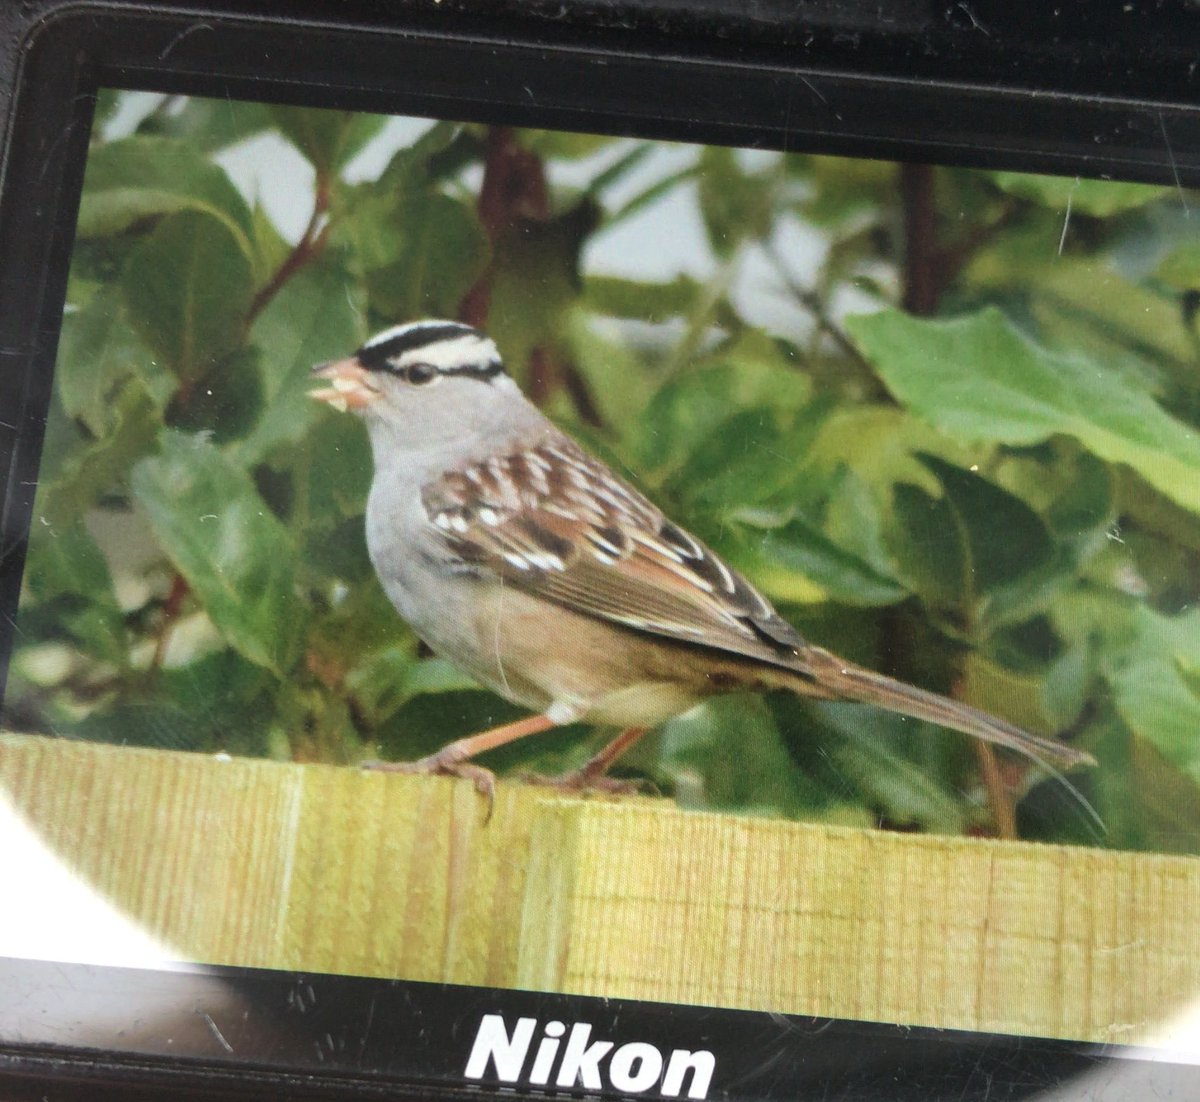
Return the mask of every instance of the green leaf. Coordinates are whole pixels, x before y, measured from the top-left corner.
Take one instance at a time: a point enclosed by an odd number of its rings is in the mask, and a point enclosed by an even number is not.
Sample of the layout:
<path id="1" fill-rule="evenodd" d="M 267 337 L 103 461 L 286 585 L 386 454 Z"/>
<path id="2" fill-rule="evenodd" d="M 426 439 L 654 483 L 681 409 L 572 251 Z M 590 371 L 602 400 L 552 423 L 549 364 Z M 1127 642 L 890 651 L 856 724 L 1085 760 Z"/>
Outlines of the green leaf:
<path id="1" fill-rule="evenodd" d="M 769 232 L 772 220 L 774 195 L 773 178 L 767 175 L 744 172 L 738 163 L 736 152 L 728 147 L 704 147 L 701 155 L 699 181 L 699 201 L 710 243 L 718 255 L 729 255 L 743 240 L 763 237 Z"/>
<path id="2" fill-rule="evenodd" d="M 1160 391 L 1165 377 L 1178 376 L 1191 385 L 1190 365 L 1194 358 L 1194 339 L 1186 325 L 1179 297 L 1154 286 L 1126 278 L 1115 264 L 1089 256 L 1078 258 L 1062 257 L 1052 266 L 1030 272 L 1024 256 L 1018 256 L 1012 276 L 1021 292 L 1029 295 L 1029 304 L 1043 340 L 1072 354 L 1092 358 L 1131 383 Z"/>
<path id="3" fill-rule="evenodd" d="M 66 414 L 82 422 L 94 436 L 104 435 L 111 425 L 114 413 L 113 392 L 123 379 L 141 372 L 150 355 L 124 316 L 124 307 L 118 289 L 105 284 L 81 307 L 64 314 L 55 371 L 55 382 Z"/>
<path id="4" fill-rule="evenodd" d="M 937 497 L 910 483 L 899 483 L 893 492 L 893 509 L 896 525 L 892 548 L 898 567 L 898 573 L 907 586 L 937 608 L 952 611 L 960 615 L 967 612 L 972 597 L 969 550 L 967 539 L 954 506 L 946 497 Z"/>
<path id="5" fill-rule="evenodd" d="M 263 289 L 280 270 L 292 252 L 293 247 L 282 236 L 261 204 L 256 204 L 253 211 L 253 237 L 255 275 L 254 282 L 256 289 Z"/>
<path id="6" fill-rule="evenodd" d="M 356 202 L 367 196 L 374 200 L 403 203 L 408 196 L 427 190 L 435 183 L 453 180 L 469 164 L 480 162 L 484 156 L 484 127 L 443 121 L 433 124 L 408 145 L 400 148 L 393 154 L 387 166 L 375 181 L 351 188 L 339 187 L 333 194 L 335 202 L 351 194 Z"/>
<path id="7" fill-rule="evenodd" d="M 250 466 L 279 449 L 290 449 L 317 424 L 331 416 L 331 411 L 307 396 L 314 387 L 311 371 L 316 363 L 349 355 L 364 339 L 361 296 L 352 278 L 331 258 L 323 258 L 298 272 L 255 321 L 251 336 L 260 353 L 266 412 L 251 434 L 235 448 L 238 459 Z"/>
<path id="8" fill-rule="evenodd" d="M 67 310 L 85 305 L 101 286 L 114 282 L 123 268 L 129 254 L 140 239 L 140 235 L 127 234 L 115 237 L 76 238 L 72 252 L 66 301 Z"/>
<path id="9" fill-rule="evenodd" d="M 68 417 L 63 409 L 60 397 L 56 388 L 52 393 L 46 415 L 45 428 L 37 469 L 38 485 L 37 494 L 42 495 L 47 492 L 50 485 L 59 479 L 77 451 L 87 446 L 95 439 L 78 420 Z M 39 505 L 44 507 L 45 501 L 39 497 Z"/>
<path id="10" fill-rule="evenodd" d="M 478 683 L 444 659 L 431 658 L 410 663 L 400 683 L 401 691 L 410 696 L 426 693 L 440 693 L 478 688 Z"/>
<path id="11" fill-rule="evenodd" d="M 89 155 L 77 224 L 77 235 L 86 238 L 119 234 L 144 221 L 185 210 L 206 214 L 223 224 L 246 257 L 252 256 L 252 212 L 223 170 L 199 153 L 191 144 L 162 138 L 133 137 L 99 147 Z"/>
<path id="12" fill-rule="evenodd" d="M 130 481 L 135 500 L 146 515 L 164 551 L 189 584 L 217 628 L 242 656 L 280 675 L 290 669 L 298 647 L 303 617 L 294 589 L 295 567 L 293 546 L 285 529 L 268 509 L 245 472 L 233 465 L 215 446 L 201 438 L 168 431 L 161 455 L 141 461 L 134 469 Z"/>
<path id="13" fill-rule="evenodd" d="M 953 790 L 937 783 L 920 764 L 913 763 L 894 751 L 883 739 L 863 737 L 859 741 L 849 742 L 836 754 L 836 760 L 842 771 L 862 788 L 867 797 L 883 809 L 888 821 L 902 825 L 914 824 L 927 831 L 953 834 L 962 833 L 971 818 Z M 899 716 L 883 718 L 882 726 L 897 727 Z M 876 728 L 881 722 L 875 721 L 871 727 Z"/>
<path id="14" fill-rule="evenodd" d="M 952 614 L 953 622 L 975 638 L 984 637 L 1000 625 L 1027 618 L 1044 608 L 1051 595 L 1074 577 L 1076 561 L 1066 550 L 1056 548 L 1042 519 L 1020 499 L 978 475 L 933 456 L 918 455 L 925 466 L 937 475 L 944 494 L 939 500 L 908 484 L 897 486 L 893 498 L 896 525 L 890 545 L 900 567 L 900 575 L 937 608 Z"/>
<path id="15" fill-rule="evenodd" d="M 563 332 L 566 357 L 584 381 L 595 401 L 606 433 L 617 437 L 634 452 L 643 434 L 641 418 L 657 386 L 650 364 L 629 343 L 608 331 L 608 327 L 579 306 L 568 312 Z"/>
<path id="16" fill-rule="evenodd" d="M 783 411 L 798 411 L 808 405 L 813 392 L 813 382 L 805 372 L 806 363 L 795 347 L 753 328 L 744 328 L 734 338 L 719 345 L 703 361 L 704 366 L 710 364 L 733 369 L 734 375 L 730 382 L 730 400 L 742 406 L 758 405 Z"/>
<path id="17" fill-rule="evenodd" d="M 1200 245 L 1193 241 L 1184 241 L 1169 252 L 1159 265 L 1157 271 L 1158 278 L 1173 287 L 1190 290 L 1200 287 Z"/>
<path id="18" fill-rule="evenodd" d="M 410 700 L 419 695 L 479 691 L 479 685 L 448 662 L 439 658 L 415 660 L 413 645 L 392 645 L 371 655 L 346 676 L 345 687 L 366 714 L 372 726 L 378 727 Z"/>
<path id="19" fill-rule="evenodd" d="M 762 697 L 735 695 L 715 698 L 667 723 L 663 729 L 655 774 L 675 791 L 677 799 L 685 804 L 809 818 L 830 801 L 823 791 L 794 766 L 771 710 Z"/>
<path id="20" fill-rule="evenodd" d="M 294 461 L 291 467 L 299 492 L 307 494 L 307 509 L 315 524 L 336 523 L 348 517 L 360 522 L 375 470 L 368 435 L 357 417 L 336 414 L 328 409 L 323 419 L 310 433 L 306 442 L 311 454 L 302 462 Z M 284 457 L 277 452 L 275 461 Z"/>
<path id="21" fill-rule="evenodd" d="M 1060 447 L 1050 445 L 1027 452 L 1008 454 L 997 469 L 996 482 L 1031 506 L 1043 519 L 1055 539 L 1063 541 L 1088 540 L 1107 529 L 1113 521 L 1116 510 L 1116 480 L 1113 469 L 1073 443 L 1063 440 Z M 1139 482 L 1139 486 L 1144 493 L 1146 488 Z"/>
<path id="22" fill-rule="evenodd" d="M 680 274 L 668 282 L 657 282 L 591 274 L 584 279 L 584 303 L 598 313 L 646 321 L 660 321 L 677 316 L 691 314 L 703 291 L 703 285 L 690 276 Z"/>
<path id="23" fill-rule="evenodd" d="M 666 194 L 677 189 L 682 184 L 695 178 L 699 172 L 699 165 L 695 162 L 659 178 L 624 200 L 617 207 L 608 209 L 603 222 L 602 230 L 606 231 L 625 221 L 654 204 Z M 589 183 L 587 194 L 596 197 L 603 195 L 605 189 L 612 180 L 619 177 L 620 170 L 624 165 L 635 162 L 641 158 L 629 154 Z M 647 144 L 639 148 L 652 154 L 653 147 Z M 618 175 L 610 178 L 610 173 L 615 171 Z"/>
<path id="24" fill-rule="evenodd" d="M 741 411 L 762 418 L 772 411 L 791 414 L 806 407 L 812 386 L 802 374 L 773 355 L 744 355 L 731 350 L 719 356 L 716 364 L 680 373 L 663 384 L 654 394 L 642 417 L 640 467 L 651 470 L 673 465 L 711 444 L 719 426 Z M 753 441 L 740 441 L 725 433 L 725 447 L 755 447 Z"/>
<path id="25" fill-rule="evenodd" d="M 35 525 L 31 532 L 25 580 L 31 594 L 41 606 L 53 603 L 55 618 L 65 625 L 74 641 L 95 657 L 122 667 L 128 663 L 128 638 L 106 560 L 81 520 L 57 528 Z"/>
<path id="26" fill-rule="evenodd" d="M 848 603 L 885 603 L 885 594 L 891 593 L 887 601 L 899 599 L 899 595 L 891 591 L 903 588 L 896 575 L 895 562 L 887 547 L 884 529 L 885 514 L 880 498 L 857 472 L 848 467 L 841 467 L 835 473 L 824 492 L 825 503 L 822 528 L 831 541 L 864 566 L 871 576 L 886 583 L 881 587 L 857 587 L 858 599 L 847 598 Z"/>
<path id="27" fill-rule="evenodd" d="M 894 714 L 853 704 L 803 704 L 791 699 L 772 700 L 781 728 L 793 746 L 793 753 L 812 760 L 816 754 L 822 761 L 818 767 L 840 786 L 843 798 L 851 794 L 895 825 L 914 825 L 937 832 L 960 833 L 972 819 L 972 808 L 963 798 L 951 767 L 963 744 L 957 735 L 940 733 L 937 728 Z M 803 728 L 794 717 L 806 713 L 811 717 Z M 798 737 L 805 745 L 795 746 Z"/>
<path id="28" fill-rule="evenodd" d="M 123 485 L 133 464 L 157 448 L 161 419 L 158 408 L 139 380 L 131 379 L 124 384 L 113 403 L 112 419 L 107 434 L 93 441 L 74 447 L 57 462 L 53 479 L 39 487 L 35 510 L 37 522 L 52 528 L 67 526 L 80 517 L 104 495 Z"/>
<path id="29" fill-rule="evenodd" d="M 257 424 L 264 407 L 264 397 L 258 350 L 252 347 L 241 347 L 217 360 L 188 386 L 179 390 L 166 412 L 167 423 L 173 428 L 191 432 L 206 432 L 215 443 L 225 443 L 245 437 Z"/>
<path id="30" fill-rule="evenodd" d="M 771 501 L 754 506 L 754 494 L 748 487 L 743 504 L 723 510 L 716 523 L 705 526 L 703 534 L 774 599 L 795 604 L 832 599 L 849 606 L 870 606 L 894 603 L 908 595 L 908 589 L 896 578 L 894 561 L 884 542 L 880 501 L 858 474 L 843 465 L 829 472 L 787 457 L 787 451 L 772 446 L 759 469 L 780 470 L 787 476 L 777 484 L 771 477 L 761 481 L 774 492 Z M 731 435 L 728 422 L 716 436 Z M 796 428 L 803 430 L 803 418 Z"/>
<path id="31" fill-rule="evenodd" d="M 891 604 L 907 596 L 907 590 L 877 563 L 869 560 L 840 545 L 818 528 L 801 517 L 794 517 L 785 523 L 759 531 L 748 530 L 739 549 L 729 553 L 754 582 L 776 600 L 799 603 L 832 598 L 844 604 L 871 606 Z"/>
<path id="32" fill-rule="evenodd" d="M 106 708 L 94 711 L 71 729 L 72 737 L 120 744 L 199 752 L 228 752 L 261 756 L 267 753 L 273 701 L 269 692 L 269 675 L 228 649 L 204 655 L 182 667 L 158 671 L 155 680 L 141 689 L 134 699 L 126 697 Z"/>
<path id="33" fill-rule="evenodd" d="M 1047 669 L 1040 693 L 1040 704 L 1049 721 L 1049 729 L 1057 731 L 1064 730 L 1077 721 L 1093 688 L 1097 672 L 1093 648 L 1086 643 L 1067 648 Z"/>
<path id="34" fill-rule="evenodd" d="M 384 593 L 367 558 L 361 516 L 326 538 L 329 544 L 319 549 L 328 557 L 346 553 L 351 529 L 360 547 L 364 568 L 348 585 L 345 576 L 319 559 L 311 547 L 304 553 L 303 568 L 316 599 L 311 603 L 323 609 L 312 617 L 306 643 L 306 660 L 333 675 L 325 678 L 333 684 L 341 683 L 348 694 L 353 696 L 368 718 L 388 715 L 412 694 L 401 691 L 406 668 L 415 662 L 416 638 Z M 337 548 L 334 539 L 340 539 L 344 546 Z"/>
<path id="35" fill-rule="evenodd" d="M 154 111 L 138 127 L 138 135 L 179 141 L 192 151 L 208 154 L 222 150 L 268 130 L 274 125 L 270 109 L 266 104 L 223 98 L 190 97 L 181 106 L 171 104 L 170 109 Z"/>
<path id="36" fill-rule="evenodd" d="M 223 222 L 190 211 L 164 218 L 152 234 L 132 252 L 121 278 L 121 286 L 131 321 L 142 338 L 181 380 L 192 381 L 203 375 L 240 343 L 245 317 L 252 301 L 254 288 L 251 261 Z"/>
<path id="37" fill-rule="evenodd" d="M 454 739 L 476 733 L 517 719 L 529 713 L 493 694 L 475 689 L 422 694 L 408 698 L 373 734 L 385 758 L 392 760 L 411 760 L 435 751 Z M 553 731 L 533 739 L 520 740 L 510 748 L 503 748 L 483 760 L 488 767 L 503 770 L 507 765 L 540 753 L 545 743 L 563 745 L 579 728 Z"/>
<path id="38" fill-rule="evenodd" d="M 580 255 L 589 236 L 596 228 L 600 209 L 587 198 L 559 216 L 546 221 L 520 221 L 501 234 L 494 245 L 490 274 L 491 284 L 489 328 L 511 367 L 521 370 L 536 347 L 558 344 L 558 335 L 581 294 Z"/>
<path id="39" fill-rule="evenodd" d="M 1155 746 L 1142 739 L 1134 739 L 1128 791 L 1124 796 L 1127 803 L 1132 803 L 1137 815 L 1136 824 L 1138 839 L 1143 848 L 1158 853 L 1180 853 L 1194 855 L 1200 852 L 1200 785 L 1194 768 L 1188 773 L 1181 773 Z"/>
<path id="40" fill-rule="evenodd" d="M 474 211 L 463 201 L 436 193 L 423 193 L 411 196 L 399 207 L 389 203 L 356 212 L 340 229 L 350 241 L 364 272 L 371 308 L 380 316 L 391 319 L 407 319 L 428 316 L 456 316 L 460 301 L 481 272 L 487 257 L 487 241 Z"/>
<path id="41" fill-rule="evenodd" d="M 733 369 L 716 367 L 705 370 L 682 373 L 669 380 L 655 392 L 643 416 L 642 446 L 638 464 L 647 470 L 677 462 L 703 443 L 730 414 L 733 404 L 729 392 L 737 377 Z"/>
<path id="42" fill-rule="evenodd" d="M 960 687 L 962 699 L 985 711 L 998 715 L 1029 731 L 1048 735 L 1056 731 L 1043 698 L 1043 679 L 1038 673 L 1014 670 L 999 664 L 978 652 L 968 652 L 963 659 Z"/>
<path id="43" fill-rule="evenodd" d="M 331 194 L 330 245 L 342 250 L 351 271 L 362 279 L 374 271 L 387 268 L 405 246 L 411 228 L 405 215 L 408 205 L 416 203 L 427 183 L 405 156 L 394 171 L 394 183 L 387 189 L 380 182 L 338 186 Z M 409 151 L 401 150 L 398 158 Z"/>
<path id="44" fill-rule="evenodd" d="M 606 147 L 626 139 L 611 136 L 538 129 L 527 129 L 519 132 L 519 144 L 525 149 L 536 154 L 540 157 L 564 160 L 576 160 L 595 155 Z"/>
<path id="45" fill-rule="evenodd" d="M 1010 194 L 1033 201 L 1054 210 L 1065 211 L 1069 204 L 1071 211 L 1099 218 L 1105 218 L 1144 206 L 1160 198 L 1171 190 L 1162 186 L 1091 179 L 1047 176 L 1005 171 L 994 171 L 986 174 L 998 188 Z"/>
<path id="46" fill-rule="evenodd" d="M 261 729 L 254 721 L 254 714 L 243 710 L 257 702 L 260 707 L 271 702 L 261 700 L 262 694 L 275 691 L 276 683 L 261 666 L 247 661 L 233 649 L 222 649 L 209 652 L 186 664 L 161 671 L 162 686 L 168 695 L 184 707 L 196 721 L 213 731 L 215 748 L 233 749 L 243 737 L 253 740 L 261 737 Z"/>
<path id="47" fill-rule="evenodd" d="M 823 404 L 816 404 L 792 420 L 791 424 L 780 426 L 772 409 L 742 409 L 720 422 L 719 430 L 698 443 L 672 482 L 672 488 L 679 499 L 709 510 L 740 510 L 777 497 L 788 499 L 794 496 L 790 491 L 807 456 L 826 409 Z"/>
<path id="48" fill-rule="evenodd" d="M 1097 558 L 1111 548 L 1111 530 L 1118 514 L 1115 470 L 1064 437 L 1054 442 L 1003 456 L 996 468 L 996 482 L 1035 509 L 1044 524 L 1052 545 L 1049 555 L 1004 592 L 996 595 L 986 612 L 993 628 L 1000 620 L 1014 621 L 1044 612 L 1048 600 L 1059 590 L 1073 583 L 1084 571 L 1090 571 Z M 1137 484 L 1143 497 L 1154 493 L 1131 473 L 1127 478 Z M 1163 502 L 1178 515 L 1191 516 L 1169 502 Z"/>
<path id="49" fill-rule="evenodd" d="M 71 731 L 72 736 L 81 740 L 158 749 L 199 752 L 208 752 L 225 747 L 220 743 L 213 747 L 209 739 L 210 732 L 195 721 L 186 708 L 168 697 L 151 701 L 119 702 L 108 708 L 99 709 L 80 720 Z M 238 730 L 245 719 L 238 717 L 237 724 L 232 730 Z"/>
<path id="50" fill-rule="evenodd" d="M 1185 670 L 1200 662 L 1200 609 L 1175 617 L 1166 617 L 1140 605 L 1134 614 L 1133 625 L 1138 634 L 1135 644 L 1125 653 L 1112 656 L 1106 664 L 1105 673 L 1115 692 L 1117 708 L 1131 729 L 1154 745 L 1166 759 L 1184 770 L 1196 781 L 1200 781 L 1200 698 L 1193 692 Z"/>
<path id="51" fill-rule="evenodd" d="M 790 175 L 808 183 L 797 206 L 806 219 L 839 235 L 844 235 L 878 223 L 894 204 L 897 193 L 897 166 L 886 161 L 792 154 L 785 157 L 785 165 Z"/>
<path id="52" fill-rule="evenodd" d="M 319 175 L 328 177 L 344 165 L 374 137 L 379 133 L 387 121 L 387 116 L 316 108 L 273 105 L 269 109 L 271 119 L 283 134 L 315 167 Z"/>
<path id="53" fill-rule="evenodd" d="M 946 462 L 935 456 L 922 454 L 917 457 L 938 476 L 947 499 L 957 513 L 957 522 L 965 537 L 972 587 L 979 594 L 988 594 L 1045 565 L 1051 554 L 1049 533 L 1038 515 L 1018 498 L 978 475 Z"/>
<path id="54" fill-rule="evenodd" d="M 1200 661 L 1195 656 L 1178 658 L 1177 663 L 1182 680 L 1196 697 L 1200 698 Z"/>
<path id="55" fill-rule="evenodd" d="M 967 448 L 931 430 L 927 423 L 898 407 L 841 403 L 832 409 L 813 444 L 811 461 L 821 477 L 827 480 L 843 469 L 849 469 L 883 499 L 890 494 L 892 485 L 903 482 L 915 485 L 932 494 L 939 492 L 940 484 L 930 470 L 915 457 L 917 452 L 939 455 L 946 460 L 967 466 L 983 459 L 978 448 Z"/>
<path id="56" fill-rule="evenodd" d="M 1200 511 L 1200 434 L 1167 414 L 1144 393 L 1095 364 L 1042 349 L 1020 335 L 998 311 L 990 308 L 978 314 L 948 321 L 917 320 L 895 310 L 847 319 L 847 328 L 898 399 L 941 431 L 964 439 L 1025 445 L 1047 440 L 1058 434 L 1070 436 L 1105 461 L 1127 464 L 1168 497 L 1195 511 Z"/>
<path id="57" fill-rule="evenodd" d="M 1081 791 L 1095 807 L 1105 827 L 1101 833 L 1083 812 L 1062 780 L 1048 780 L 1033 789 L 1018 808 L 1018 823 L 1023 837 L 1072 844 L 1103 845 L 1114 849 L 1193 854 L 1200 852 L 1200 787 L 1193 778 L 1177 770 L 1149 741 L 1135 736 L 1110 708 L 1102 707 L 1096 720 L 1088 724 L 1085 733 L 1086 744 L 1102 762 L 1100 768 L 1070 777 L 1071 787 Z"/>
<path id="58" fill-rule="evenodd" d="M 1131 732 L 1151 743 L 1166 760 L 1200 782 L 1200 699 L 1193 691 L 1187 671 L 1200 664 L 1200 608 L 1168 617 L 1135 600 L 1113 592 L 1080 589 L 1062 596 L 1053 608 L 1055 628 L 1070 643 L 1095 647 L 1098 672 L 1111 687 L 1116 710 Z"/>

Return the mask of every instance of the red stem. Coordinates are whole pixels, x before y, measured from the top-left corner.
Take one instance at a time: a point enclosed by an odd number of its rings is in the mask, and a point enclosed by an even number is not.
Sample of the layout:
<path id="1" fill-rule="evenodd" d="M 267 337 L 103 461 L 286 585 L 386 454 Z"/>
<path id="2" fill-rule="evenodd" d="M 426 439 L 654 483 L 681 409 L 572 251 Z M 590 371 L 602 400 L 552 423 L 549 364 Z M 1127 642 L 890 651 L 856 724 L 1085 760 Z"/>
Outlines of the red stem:
<path id="1" fill-rule="evenodd" d="M 187 581 L 177 572 L 173 577 L 170 588 L 163 607 L 163 620 L 159 630 L 154 652 L 151 661 L 151 668 L 155 670 L 160 669 L 164 662 L 174 626 L 182 610 L 184 602 L 190 590 Z"/>
<path id="2" fill-rule="evenodd" d="M 300 239 L 265 286 L 257 293 L 246 315 L 245 328 L 249 329 L 253 322 L 292 277 L 322 252 L 328 237 L 328 224 L 317 230 L 322 218 L 328 209 L 330 201 L 330 189 L 328 180 L 318 175 L 313 210 L 308 223 Z"/>

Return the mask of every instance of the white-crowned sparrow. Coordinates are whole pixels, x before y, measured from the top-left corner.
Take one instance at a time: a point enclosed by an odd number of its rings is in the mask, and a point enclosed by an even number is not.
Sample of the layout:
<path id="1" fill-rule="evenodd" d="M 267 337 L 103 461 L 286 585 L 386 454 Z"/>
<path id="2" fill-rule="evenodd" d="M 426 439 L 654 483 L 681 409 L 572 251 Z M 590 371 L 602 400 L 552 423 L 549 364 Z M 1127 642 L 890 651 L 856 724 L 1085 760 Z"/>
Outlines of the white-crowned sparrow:
<path id="1" fill-rule="evenodd" d="M 507 699 L 536 711 L 534 717 L 449 744 L 433 756 L 395 768 L 469 776 L 490 793 L 492 774 L 468 761 L 473 755 L 523 736 L 579 720 L 628 729 L 577 775 L 583 783 L 593 782 L 642 732 L 716 694 L 739 690 L 787 689 L 807 697 L 868 703 L 929 721 L 1064 767 L 1093 761 L 1082 751 L 1039 737 L 963 703 L 904 684 L 846 661 L 802 638 L 743 577 L 552 424 L 516 387 L 491 339 L 474 328 L 452 321 L 424 321 L 388 328 L 347 358 L 313 368 L 329 385 L 312 393 L 338 410 L 356 412 L 367 426 L 374 457 L 374 476 L 366 511 L 367 548 L 383 587 L 399 612 L 434 650 Z"/>

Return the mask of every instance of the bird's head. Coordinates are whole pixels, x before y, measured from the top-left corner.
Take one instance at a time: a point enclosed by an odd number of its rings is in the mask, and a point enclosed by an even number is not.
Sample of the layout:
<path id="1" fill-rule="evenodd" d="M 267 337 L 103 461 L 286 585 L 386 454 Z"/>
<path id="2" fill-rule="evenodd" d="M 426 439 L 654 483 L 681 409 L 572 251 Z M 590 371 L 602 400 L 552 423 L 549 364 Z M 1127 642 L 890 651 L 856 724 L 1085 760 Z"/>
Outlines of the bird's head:
<path id="1" fill-rule="evenodd" d="M 309 393 L 337 410 L 358 414 L 366 423 L 373 441 L 383 436 L 407 449 L 423 449 L 486 431 L 496 422 L 498 413 L 514 403 L 524 406 L 524 400 L 505 370 L 495 343 L 481 331 L 457 321 L 426 320 L 395 326 L 375 335 L 350 356 L 313 367 L 313 375 L 328 384 Z"/>

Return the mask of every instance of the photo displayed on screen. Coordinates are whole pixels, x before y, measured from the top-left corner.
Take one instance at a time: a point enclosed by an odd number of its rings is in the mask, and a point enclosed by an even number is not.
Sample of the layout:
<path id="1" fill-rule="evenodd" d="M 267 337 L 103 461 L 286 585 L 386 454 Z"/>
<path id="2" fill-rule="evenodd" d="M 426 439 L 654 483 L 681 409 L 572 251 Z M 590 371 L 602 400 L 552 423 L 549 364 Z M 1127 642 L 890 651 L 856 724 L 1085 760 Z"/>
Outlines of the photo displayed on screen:
<path id="1" fill-rule="evenodd" d="M 1200 224 L 1183 189 L 126 92 L 101 94 L 87 162 L 1 722 L 0 779 L 7 817 L 172 959 L 813 1013 L 839 988 L 805 922 L 876 906 L 880 976 L 834 1009 L 886 1021 L 912 916 L 878 900 L 886 888 L 942 923 L 935 940 L 987 938 L 978 879 L 931 884 L 896 857 L 881 884 L 871 854 L 935 852 L 991 861 L 979 838 L 1067 844 L 1085 869 L 1109 853 L 1200 855 Z M 1013 1010 L 1013 991 L 982 991 L 943 965 L 923 1023 L 1129 1040 Z M 1039 943 L 1084 985 L 1101 965 L 1067 953 L 1069 924 L 1031 885 L 1014 953 Z M 857 855 L 838 868 L 813 863 L 818 835 Z M 1164 1018 L 1183 1005 L 1187 976 L 1155 996 Z"/>

